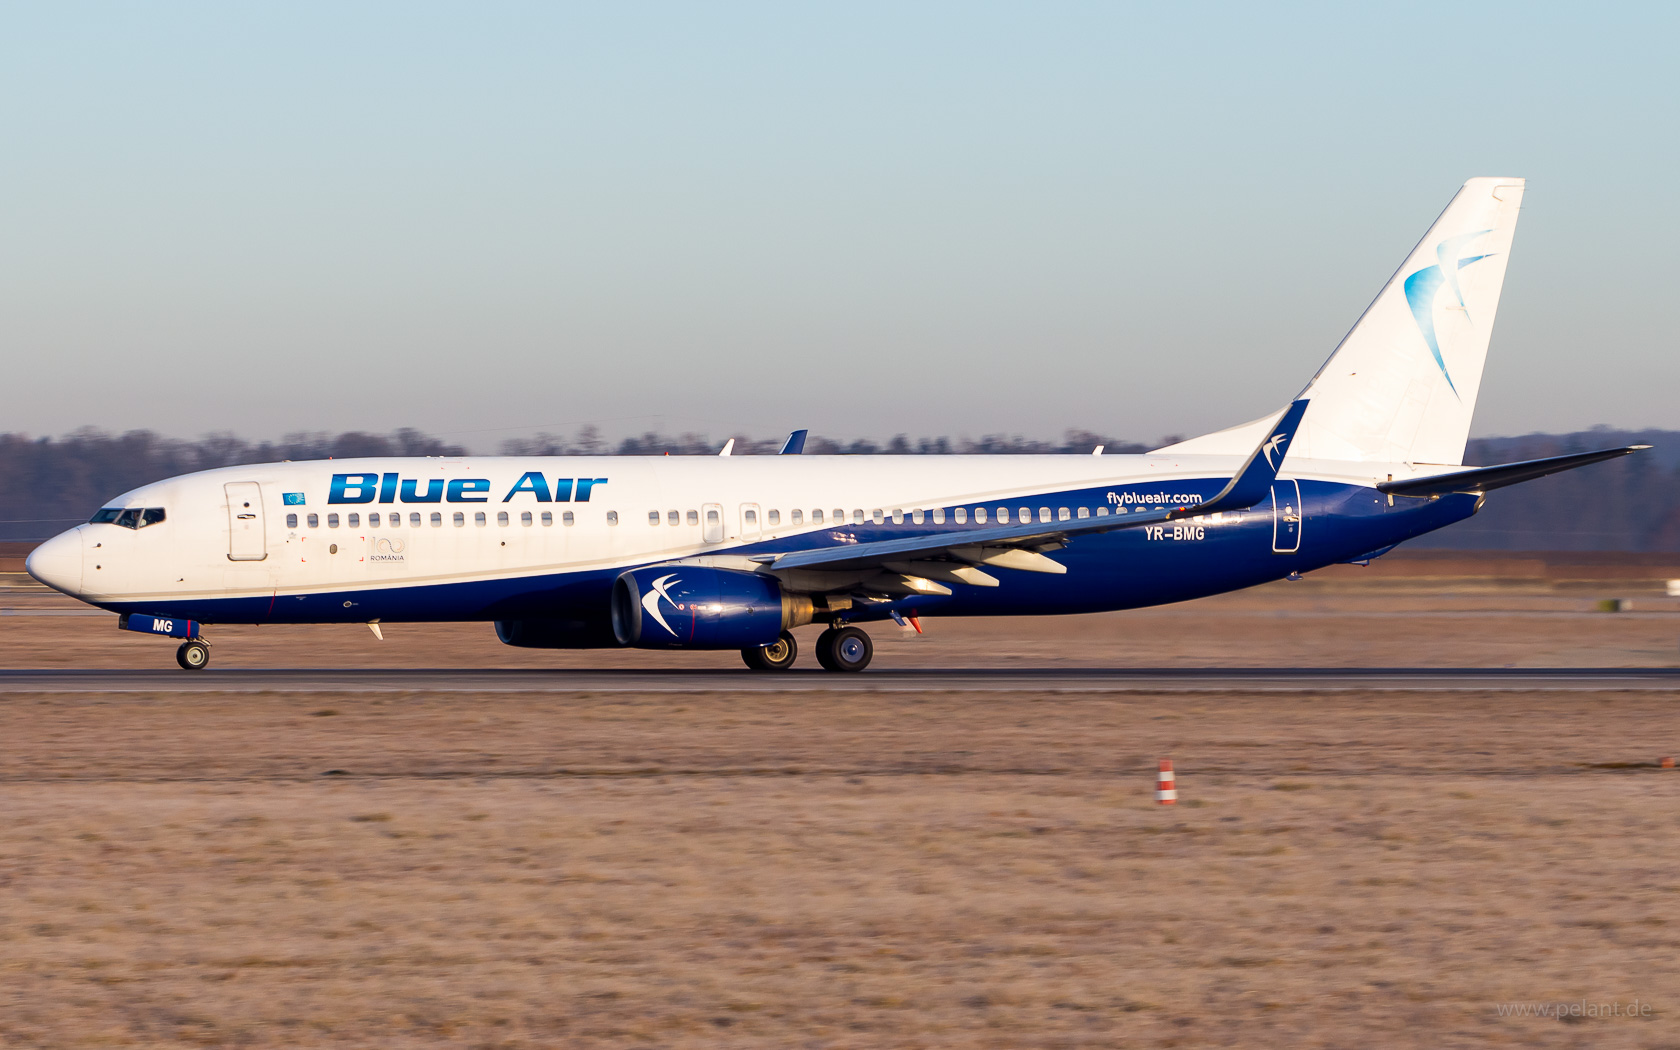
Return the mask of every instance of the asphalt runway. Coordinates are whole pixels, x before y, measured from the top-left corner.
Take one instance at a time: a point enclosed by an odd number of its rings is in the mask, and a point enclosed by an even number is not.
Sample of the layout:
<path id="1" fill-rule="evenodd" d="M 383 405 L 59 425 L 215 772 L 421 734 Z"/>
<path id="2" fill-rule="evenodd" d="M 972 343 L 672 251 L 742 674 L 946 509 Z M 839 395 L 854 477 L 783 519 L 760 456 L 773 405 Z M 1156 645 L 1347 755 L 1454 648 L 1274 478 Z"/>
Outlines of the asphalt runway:
<path id="1" fill-rule="evenodd" d="M 1372 691 L 1516 691 L 1533 692 L 1680 691 L 1680 668 L 1053 668 L 868 670 L 859 674 L 838 674 L 815 670 L 794 670 L 779 674 L 727 670 L 331 669 L 209 669 L 196 673 L 172 669 L 116 670 L 38 669 L 0 670 L 0 693 L 295 692 L 594 693 L 676 694 L 794 692 L 924 692 L 935 691 L 1140 693 L 1282 693 Z"/>

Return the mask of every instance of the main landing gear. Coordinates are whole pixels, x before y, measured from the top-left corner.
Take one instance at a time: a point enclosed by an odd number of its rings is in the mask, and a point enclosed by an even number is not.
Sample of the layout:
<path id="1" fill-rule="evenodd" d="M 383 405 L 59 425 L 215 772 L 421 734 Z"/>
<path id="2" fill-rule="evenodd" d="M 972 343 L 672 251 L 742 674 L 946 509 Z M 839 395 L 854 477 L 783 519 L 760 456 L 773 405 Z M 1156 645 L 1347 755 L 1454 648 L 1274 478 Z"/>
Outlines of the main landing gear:
<path id="1" fill-rule="evenodd" d="M 767 646 L 742 648 L 741 655 L 746 665 L 753 670 L 768 671 L 779 671 L 789 669 L 797 659 L 798 649 L 795 638 L 788 631 L 783 631 L 777 641 Z"/>
<path id="2" fill-rule="evenodd" d="M 816 654 L 819 662 L 825 669 L 835 672 L 858 672 L 868 667 L 873 655 L 873 646 L 868 634 L 855 626 L 831 627 L 820 635 L 816 644 Z"/>
<path id="3" fill-rule="evenodd" d="M 194 639 L 183 643 L 177 650 L 176 659 L 180 667 L 187 670 L 202 670 L 209 663 L 210 653 L 208 644 L 202 640 Z"/>
<path id="4" fill-rule="evenodd" d="M 816 642 L 816 657 L 824 669 L 836 672 L 856 672 L 867 668 L 873 656 L 873 645 L 868 635 L 856 626 L 836 626 L 824 631 Z M 782 671 L 792 667 L 798 655 L 797 643 L 791 633 L 784 631 L 776 642 L 762 647 L 749 647 L 741 650 L 742 659 L 749 668 L 760 671 Z"/>

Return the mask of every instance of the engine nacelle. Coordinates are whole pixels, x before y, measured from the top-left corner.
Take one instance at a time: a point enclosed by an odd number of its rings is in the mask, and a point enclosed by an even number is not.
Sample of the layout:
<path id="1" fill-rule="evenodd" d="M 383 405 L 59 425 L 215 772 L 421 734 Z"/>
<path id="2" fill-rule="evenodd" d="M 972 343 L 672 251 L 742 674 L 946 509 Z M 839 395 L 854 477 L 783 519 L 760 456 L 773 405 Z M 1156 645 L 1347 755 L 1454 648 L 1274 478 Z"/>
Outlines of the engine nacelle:
<path id="1" fill-rule="evenodd" d="M 785 594 L 776 579 L 750 572 L 706 567 L 665 565 L 628 571 L 619 576 L 612 591 L 611 616 L 614 635 L 621 645 L 646 648 L 735 649 L 772 644 L 784 629 L 811 622 L 812 604 L 808 597 Z"/>

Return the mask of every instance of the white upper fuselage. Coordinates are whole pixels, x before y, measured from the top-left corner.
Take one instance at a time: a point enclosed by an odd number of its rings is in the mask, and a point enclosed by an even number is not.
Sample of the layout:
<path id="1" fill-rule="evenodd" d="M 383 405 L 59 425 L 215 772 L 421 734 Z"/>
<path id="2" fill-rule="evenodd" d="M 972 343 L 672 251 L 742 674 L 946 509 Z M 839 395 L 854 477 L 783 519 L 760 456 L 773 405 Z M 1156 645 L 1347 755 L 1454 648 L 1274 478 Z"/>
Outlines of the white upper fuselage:
<path id="1" fill-rule="evenodd" d="M 749 546 L 862 524 L 873 531 L 932 523 L 936 511 L 948 527 L 999 514 L 1106 515 L 1110 508 L 1196 502 L 1211 495 L 1242 463 L 1236 456 L 988 456 L 498 457 L 339 460 L 236 466 L 180 476 L 132 490 L 107 503 L 107 507 L 164 509 L 163 522 L 134 530 L 111 524 L 85 524 L 42 547 L 30 565 L 49 584 L 94 604 L 124 604 L 275 594 L 376 590 L 607 569 L 730 552 Z M 1290 462 L 1289 474 L 1364 486 L 1417 472 L 1404 464 Z M 335 478 L 360 481 L 333 489 Z"/>

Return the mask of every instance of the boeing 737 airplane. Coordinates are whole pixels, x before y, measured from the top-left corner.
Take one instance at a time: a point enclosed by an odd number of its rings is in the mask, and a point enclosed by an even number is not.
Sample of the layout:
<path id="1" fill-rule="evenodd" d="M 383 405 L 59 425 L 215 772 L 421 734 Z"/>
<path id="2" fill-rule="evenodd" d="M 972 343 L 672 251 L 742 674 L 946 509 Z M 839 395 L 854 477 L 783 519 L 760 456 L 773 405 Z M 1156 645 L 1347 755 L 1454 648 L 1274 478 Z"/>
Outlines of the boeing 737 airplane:
<path id="1" fill-rule="evenodd" d="M 237 466 L 170 478 L 117 496 L 85 523 L 42 544 L 26 562 L 36 580 L 119 616 L 123 629 L 178 639 L 183 669 L 209 663 L 203 625 L 332 623 L 489 621 L 504 644 L 540 648 L 738 649 L 753 669 L 785 670 L 798 656 L 792 628 L 823 623 L 815 655 L 829 671 L 862 671 L 873 655 L 863 623 L 933 616 L 1060 614 L 1136 608 L 1221 593 L 1385 553 L 1404 541 L 1472 516 L 1491 490 L 1633 452 L 1642 445 L 1483 468 L 1461 465 L 1524 188 L 1521 178 L 1470 179 L 1295 400 L 1259 420 L 1134 456 L 802 456 L 798 431 L 780 456 L 374 459 Z"/>

